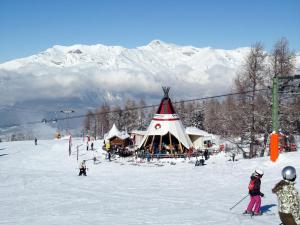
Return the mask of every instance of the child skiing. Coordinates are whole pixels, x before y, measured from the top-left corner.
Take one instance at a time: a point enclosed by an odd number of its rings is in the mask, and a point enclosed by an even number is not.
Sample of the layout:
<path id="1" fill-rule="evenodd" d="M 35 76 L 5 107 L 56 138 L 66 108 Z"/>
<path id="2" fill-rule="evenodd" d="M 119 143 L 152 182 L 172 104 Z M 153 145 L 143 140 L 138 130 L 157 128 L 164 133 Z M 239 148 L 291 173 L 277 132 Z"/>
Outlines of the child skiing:
<path id="1" fill-rule="evenodd" d="M 272 192 L 276 194 L 278 199 L 278 206 L 279 216 L 281 220 L 283 225 L 297 225 L 295 221 L 300 219 L 300 204 L 299 199 L 298 192 L 294 186 L 295 184 L 296 176 L 296 172 L 295 168 L 291 166 L 287 166 L 282 170 L 282 174 L 283 180 L 282 180 L 276 184 L 274 188 L 273 187 Z"/>
<path id="2" fill-rule="evenodd" d="M 85 165 L 86 160 L 83 160 L 80 165 L 79 170 L 80 170 L 79 175 L 80 177 L 82 175 L 87 176 L 86 173 L 87 168 L 86 167 L 86 163 Z"/>
<path id="3" fill-rule="evenodd" d="M 250 197 L 251 198 L 247 208 L 244 214 L 259 215 L 261 215 L 262 214 L 260 210 L 261 204 L 261 197 L 265 196 L 264 195 L 264 194 L 260 192 L 261 180 L 261 179 L 263 175 L 264 174 L 262 170 L 255 170 L 250 179 L 251 179 L 248 187 L 249 191 Z M 253 209 L 254 207 L 254 211 Z"/>

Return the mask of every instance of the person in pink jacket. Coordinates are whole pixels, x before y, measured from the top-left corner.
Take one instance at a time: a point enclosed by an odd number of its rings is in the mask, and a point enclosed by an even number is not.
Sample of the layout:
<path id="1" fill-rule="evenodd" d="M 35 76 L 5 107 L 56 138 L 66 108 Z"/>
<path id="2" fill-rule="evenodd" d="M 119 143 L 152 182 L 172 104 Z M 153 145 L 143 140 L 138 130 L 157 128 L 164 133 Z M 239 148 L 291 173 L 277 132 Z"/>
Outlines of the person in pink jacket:
<path id="1" fill-rule="evenodd" d="M 251 179 L 248 187 L 249 191 L 250 199 L 250 201 L 247 208 L 244 213 L 247 214 L 257 215 L 261 215 L 262 213 L 260 209 L 261 207 L 261 197 L 265 196 L 264 195 L 264 194 L 260 192 L 261 180 L 261 179 L 263 175 L 264 174 L 262 170 L 255 170 L 250 179 Z"/>

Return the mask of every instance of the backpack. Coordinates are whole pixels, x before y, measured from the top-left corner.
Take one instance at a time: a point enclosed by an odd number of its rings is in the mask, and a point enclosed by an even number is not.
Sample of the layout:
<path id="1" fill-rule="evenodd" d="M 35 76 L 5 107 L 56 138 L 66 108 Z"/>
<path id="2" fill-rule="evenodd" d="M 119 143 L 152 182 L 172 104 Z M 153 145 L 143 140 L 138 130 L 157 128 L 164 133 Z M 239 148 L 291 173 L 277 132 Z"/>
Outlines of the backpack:
<path id="1" fill-rule="evenodd" d="M 249 191 L 252 191 L 254 189 L 255 183 L 257 179 L 252 179 L 254 180 L 250 180 L 250 182 L 248 186 Z"/>

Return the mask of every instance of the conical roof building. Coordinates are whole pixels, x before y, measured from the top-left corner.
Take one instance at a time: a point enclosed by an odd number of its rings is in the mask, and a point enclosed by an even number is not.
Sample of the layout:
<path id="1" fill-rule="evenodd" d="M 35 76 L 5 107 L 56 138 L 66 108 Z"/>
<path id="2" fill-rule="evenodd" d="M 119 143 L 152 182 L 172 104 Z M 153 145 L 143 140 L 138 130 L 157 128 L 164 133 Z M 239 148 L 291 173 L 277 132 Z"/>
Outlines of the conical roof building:
<path id="1" fill-rule="evenodd" d="M 155 154 L 164 151 L 167 153 L 172 153 L 174 152 L 183 153 L 185 149 L 191 148 L 192 143 L 188 135 L 186 134 L 185 129 L 179 117 L 176 113 L 169 97 L 169 87 L 163 87 L 164 95 L 158 108 L 156 113 L 153 118 L 141 143 L 137 148 L 144 149 L 148 149 L 150 152 Z"/>

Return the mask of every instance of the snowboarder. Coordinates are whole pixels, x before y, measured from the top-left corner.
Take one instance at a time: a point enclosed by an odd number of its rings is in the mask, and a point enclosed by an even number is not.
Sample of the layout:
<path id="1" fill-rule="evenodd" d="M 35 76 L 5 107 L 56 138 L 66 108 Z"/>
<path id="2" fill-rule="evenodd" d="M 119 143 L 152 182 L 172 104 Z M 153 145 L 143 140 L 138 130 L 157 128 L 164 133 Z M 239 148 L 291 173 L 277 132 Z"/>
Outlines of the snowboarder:
<path id="1" fill-rule="evenodd" d="M 261 197 L 264 197 L 264 194 L 260 192 L 261 180 L 261 179 L 263 175 L 264 174 L 262 170 L 255 170 L 250 179 L 251 179 L 248 187 L 249 191 L 250 197 L 251 198 L 247 208 L 244 214 L 259 215 L 261 215 L 262 214 L 260 210 L 261 204 Z M 254 206 L 254 210 L 253 212 L 253 208 Z"/>
<path id="2" fill-rule="evenodd" d="M 278 206 L 279 216 L 281 220 L 283 225 L 297 225 L 295 220 L 300 220 L 300 202 L 298 192 L 294 186 L 295 184 L 296 176 L 296 172 L 295 168 L 291 166 L 286 166 L 288 167 L 283 168 L 282 173 L 283 180 L 279 181 L 272 190 L 272 192 L 276 194 L 278 199 Z"/>
<path id="3" fill-rule="evenodd" d="M 37 138 L 35 138 L 34 141 L 35 145 L 37 145 Z"/>
<path id="4" fill-rule="evenodd" d="M 87 176 L 86 173 L 87 167 L 86 166 L 86 162 L 85 164 L 86 160 L 83 160 L 80 165 L 79 170 L 80 170 L 79 175 L 80 177 L 82 175 Z"/>

